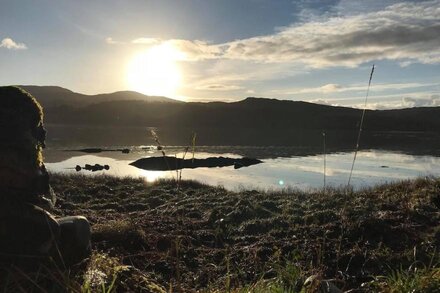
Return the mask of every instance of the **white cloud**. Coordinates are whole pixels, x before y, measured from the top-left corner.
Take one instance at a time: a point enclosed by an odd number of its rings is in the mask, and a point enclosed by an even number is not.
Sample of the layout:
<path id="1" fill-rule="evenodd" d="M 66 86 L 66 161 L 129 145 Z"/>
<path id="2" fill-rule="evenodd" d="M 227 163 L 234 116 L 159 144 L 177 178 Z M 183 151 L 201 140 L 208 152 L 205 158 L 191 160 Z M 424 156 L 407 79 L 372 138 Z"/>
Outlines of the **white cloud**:
<path id="1" fill-rule="evenodd" d="M 314 21 L 286 28 L 278 33 L 271 35 L 230 42 L 224 56 L 231 58 L 241 58 L 263 62 L 287 62 L 300 61 L 314 67 L 344 66 L 353 67 L 366 62 L 383 59 L 404 61 L 411 60 L 423 63 L 437 63 L 440 59 L 440 1 L 395 4 L 384 10 L 354 16 L 342 17 L 335 17 L 322 21 Z"/>
<path id="2" fill-rule="evenodd" d="M 368 102 L 366 108 L 366 109 L 373 110 L 383 110 L 403 108 L 408 108 L 404 106 L 403 105 L 402 101 L 397 100 L 395 101 L 390 101 L 372 102 Z M 343 104 L 335 102 L 338 100 L 328 99 L 314 99 L 316 100 L 305 101 L 312 103 L 325 105 L 339 107 L 348 107 L 352 108 L 363 109 L 365 105 L 364 103 L 351 103 L 349 104 L 345 103 Z"/>
<path id="3" fill-rule="evenodd" d="M 152 38 L 142 37 L 140 38 L 138 38 L 131 41 L 131 43 L 136 44 L 150 45 L 154 45 L 159 44 L 161 40 L 156 38 Z"/>
<path id="4" fill-rule="evenodd" d="M 210 45 L 208 42 L 196 40 L 191 41 L 182 39 L 176 39 L 162 40 L 157 38 L 141 37 L 135 39 L 130 42 L 133 44 L 137 44 L 150 46 L 157 45 L 172 46 L 182 52 L 182 56 L 181 61 L 194 61 L 208 59 L 212 59 L 221 57 L 222 50 L 220 45 Z"/>
<path id="5" fill-rule="evenodd" d="M 112 37 L 107 37 L 105 40 L 107 44 L 112 44 L 110 45 L 117 44 L 120 42 L 114 40 Z"/>
<path id="6" fill-rule="evenodd" d="M 382 10 L 355 15 L 317 19 L 283 28 L 271 35 L 261 36 L 219 44 L 212 44 L 203 41 L 177 40 L 164 41 L 171 43 L 187 54 L 187 60 L 216 59 L 229 59 L 246 60 L 265 63 L 296 63 L 318 68 L 337 66 L 355 67 L 363 63 L 378 60 L 394 60 L 399 62 L 403 65 L 416 62 L 421 63 L 440 63 L 440 0 L 394 4 Z"/>
<path id="7" fill-rule="evenodd" d="M 327 84 L 319 87 L 303 88 L 292 88 L 272 91 L 274 94 L 287 95 L 305 94 L 316 93 L 331 93 L 354 92 L 358 92 L 365 93 L 367 89 L 367 84 L 357 84 L 339 85 L 341 84 Z M 375 84 L 373 81 L 370 91 L 378 92 L 390 90 L 397 91 L 395 90 L 413 89 L 425 87 L 437 86 L 439 83 L 383 83 Z"/>
<path id="8" fill-rule="evenodd" d="M 27 46 L 23 43 L 18 43 L 13 40 L 10 38 L 5 38 L 1 41 L 0 46 L 0 48 L 4 48 L 12 50 L 22 50 L 27 49 Z"/>
<path id="9" fill-rule="evenodd" d="M 122 44 L 126 45 L 132 43 L 130 44 L 140 45 L 144 45 L 151 46 L 161 44 L 162 40 L 157 38 L 152 38 L 142 37 L 135 39 L 132 40 L 128 42 L 126 41 L 120 41 L 116 40 L 111 37 L 107 37 L 105 40 L 106 43 L 112 45 L 118 44 Z"/>
<path id="10" fill-rule="evenodd" d="M 341 87 L 340 85 L 336 84 L 327 84 L 321 87 L 320 88 L 322 92 L 327 93 L 338 91 Z"/>
<path id="11" fill-rule="evenodd" d="M 318 104 L 332 106 L 343 106 L 340 104 L 331 102 L 330 100 L 322 99 L 314 99 L 316 100 L 305 101 L 308 102 Z"/>
<path id="12" fill-rule="evenodd" d="M 276 63 L 272 64 L 252 63 L 241 60 L 216 60 L 211 62 L 213 63 L 206 72 L 206 74 L 198 77 L 206 83 L 225 83 L 251 81 L 256 82 L 289 78 L 299 75 L 307 74 L 309 72 L 301 66 L 292 69 L 290 64 L 286 64 Z"/>
<path id="13" fill-rule="evenodd" d="M 402 103 L 403 107 L 407 108 L 412 107 L 427 107 L 440 106 L 440 95 L 431 95 L 430 97 L 426 98 L 417 98 L 405 97 L 402 99 Z"/>
<path id="14" fill-rule="evenodd" d="M 419 107 L 433 107 L 440 106 L 440 95 L 426 92 L 420 92 L 418 93 L 412 93 L 411 96 L 402 97 L 402 94 L 395 94 L 371 97 L 369 97 L 366 108 L 373 110 L 382 110 L 395 109 Z M 363 109 L 365 97 L 348 97 L 344 98 L 337 98 L 319 99 L 309 100 L 309 102 L 314 103 L 335 106 L 342 106 Z"/>
<path id="15" fill-rule="evenodd" d="M 185 53 L 185 60 L 190 61 L 194 61 L 206 59 L 213 59 L 222 57 L 223 51 L 221 45 L 211 45 L 207 42 L 197 40 L 193 41 L 177 39 L 169 40 L 164 42 L 175 47 L 181 51 Z"/>
<path id="16" fill-rule="evenodd" d="M 415 94 L 414 93 L 413 97 L 402 97 L 394 99 L 387 99 L 376 101 L 379 99 L 375 99 L 367 103 L 367 109 L 378 110 L 399 109 L 403 108 L 426 107 L 433 107 L 440 106 L 440 95 Z M 351 107 L 358 108 L 363 108 L 364 104 L 359 103 L 351 105 Z"/>

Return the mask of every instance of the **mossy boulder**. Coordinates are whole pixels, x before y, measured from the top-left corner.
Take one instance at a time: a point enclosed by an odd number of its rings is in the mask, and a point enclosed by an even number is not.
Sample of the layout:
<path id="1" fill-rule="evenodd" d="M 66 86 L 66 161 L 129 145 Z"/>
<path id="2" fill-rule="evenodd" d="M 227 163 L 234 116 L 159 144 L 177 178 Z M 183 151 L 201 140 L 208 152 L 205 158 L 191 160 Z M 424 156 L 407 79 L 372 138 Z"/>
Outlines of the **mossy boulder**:
<path id="1" fill-rule="evenodd" d="M 11 86 L 0 87 L 0 151 L 2 155 L 0 157 L 0 191 L 7 194 L 16 193 L 32 197 L 48 193 L 49 189 L 48 175 L 43 163 L 42 150 L 44 144 L 46 132 L 43 126 L 43 109 L 36 99 L 28 93 L 17 87 Z"/>

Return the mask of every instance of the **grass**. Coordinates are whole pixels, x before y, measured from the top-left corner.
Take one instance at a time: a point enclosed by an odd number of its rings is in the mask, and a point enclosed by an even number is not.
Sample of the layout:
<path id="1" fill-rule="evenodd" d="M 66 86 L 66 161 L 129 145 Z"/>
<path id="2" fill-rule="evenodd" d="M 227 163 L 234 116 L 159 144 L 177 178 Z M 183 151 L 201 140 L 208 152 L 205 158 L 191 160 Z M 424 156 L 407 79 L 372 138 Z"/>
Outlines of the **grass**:
<path id="1" fill-rule="evenodd" d="M 387 292 L 440 292 L 440 267 L 436 266 L 435 267 L 416 269 L 413 270 L 400 268 L 396 270 L 391 270 L 388 275 L 379 277 L 365 286 L 374 291 Z"/>
<path id="2" fill-rule="evenodd" d="M 51 183 L 58 196 L 56 216 L 85 215 L 92 223 L 92 242 L 94 255 L 85 268 L 64 272 L 58 282 L 81 292 L 176 292 L 196 290 L 203 292 L 302 292 L 313 292 L 315 287 L 328 281 L 342 290 L 353 289 L 390 292 L 415 288 L 421 292 L 432 292 L 429 284 L 437 284 L 440 269 L 438 251 L 440 243 L 440 178 L 422 178 L 355 191 L 327 188 L 325 194 L 320 190 L 307 192 L 292 190 L 266 192 L 251 190 L 232 192 L 220 188 L 183 180 L 178 191 L 174 180 L 162 180 L 156 183 L 147 183 L 143 179 L 52 174 Z M 309 276 L 315 276 L 310 288 L 303 285 Z M 44 274 L 40 272 L 40 278 L 30 277 L 38 284 Z M 89 276 L 90 271 L 101 272 Z M 104 282 L 91 282 L 100 278 Z M 10 284 L 16 279 L 9 277 Z"/>
<path id="3" fill-rule="evenodd" d="M 131 266 L 123 264 L 120 258 L 108 255 L 107 253 L 95 251 L 87 262 L 87 266 L 80 269 L 76 268 L 72 271 L 63 271 L 51 265 L 43 265 L 35 272 L 26 272 L 16 267 L 12 267 L 6 271 L 3 271 L 0 280 L 0 292 L 70 292 L 87 293 L 134 292 L 143 292 L 164 293 L 167 291 L 156 282 L 147 274 Z"/>

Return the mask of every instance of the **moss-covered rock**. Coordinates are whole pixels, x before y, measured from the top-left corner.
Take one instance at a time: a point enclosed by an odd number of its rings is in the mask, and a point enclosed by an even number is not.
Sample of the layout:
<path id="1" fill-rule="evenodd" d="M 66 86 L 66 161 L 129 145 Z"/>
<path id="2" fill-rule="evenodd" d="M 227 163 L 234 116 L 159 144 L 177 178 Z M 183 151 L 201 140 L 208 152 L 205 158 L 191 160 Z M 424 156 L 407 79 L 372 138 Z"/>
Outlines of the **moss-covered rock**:
<path id="1" fill-rule="evenodd" d="M 43 111 L 41 105 L 28 93 L 17 87 L 12 86 L 0 87 L 0 178 L 2 178 L 0 185 L 0 192 L 9 194 L 19 194 L 25 201 L 35 201 L 35 197 L 49 192 L 49 187 L 48 176 L 43 163 L 42 150 L 44 143 L 46 133 L 43 124 Z"/>

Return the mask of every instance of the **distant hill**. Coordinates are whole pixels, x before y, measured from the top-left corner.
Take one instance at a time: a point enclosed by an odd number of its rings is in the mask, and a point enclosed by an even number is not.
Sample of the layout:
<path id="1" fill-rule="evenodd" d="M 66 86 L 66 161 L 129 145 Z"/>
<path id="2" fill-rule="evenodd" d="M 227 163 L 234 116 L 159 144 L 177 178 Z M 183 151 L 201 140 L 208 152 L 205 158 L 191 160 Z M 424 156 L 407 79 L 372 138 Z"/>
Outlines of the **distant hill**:
<path id="1" fill-rule="evenodd" d="M 248 98 L 241 101 L 229 103 L 222 102 L 192 103 L 173 102 L 173 103 L 118 100 L 87 104 L 81 107 L 62 106 L 45 108 L 48 123 L 56 123 L 89 125 L 142 126 L 186 128 L 221 128 L 225 129 L 240 128 L 255 128 L 263 130 L 288 129 L 305 130 L 358 130 L 361 110 L 352 108 L 323 105 L 304 102 L 259 98 Z M 440 131 L 440 107 L 428 107 L 393 110 L 367 110 L 365 120 L 364 129 L 368 131 Z"/>
<path id="2" fill-rule="evenodd" d="M 328 146 L 352 147 L 356 139 L 362 111 L 358 109 L 332 106 L 304 102 L 250 97 L 237 102 L 186 103 L 162 97 L 152 97 L 133 92 L 118 92 L 109 94 L 91 95 L 78 94 L 60 87 L 46 87 L 22 86 L 29 91 L 44 105 L 46 125 L 51 129 L 51 139 L 79 141 L 78 136 L 85 136 L 81 141 L 86 144 L 96 140 L 95 145 L 104 137 L 115 144 L 133 143 L 149 136 L 146 127 L 156 127 L 162 140 L 168 144 L 187 144 L 192 132 L 196 132 L 199 145 L 286 145 L 322 147 L 322 132 L 326 131 Z M 390 110 L 366 110 L 362 147 L 383 147 L 392 148 L 400 144 L 413 148 L 440 148 L 440 107 L 427 107 Z M 64 133 L 67 126 L 70 130 Z M 91 128 L 99 128 L 97 132 Z"/>
<path id="3" fill-rule="evenodd" d="M 111 101 L 130 101 L 135 100 L 147 102 L 172 103 L 181 103 L 180 101 L 160 96 L 149 96 L 133 91 L 120 91 L 106 94 L 90 95 L 80 94 L 64 88 L 56 86 L 44 86 L 20 85 L 21 88 L 29 92 L 38 99 L 44 108 L 63 106 L 76 107 L 82 107 L 93 104 Z"/>

